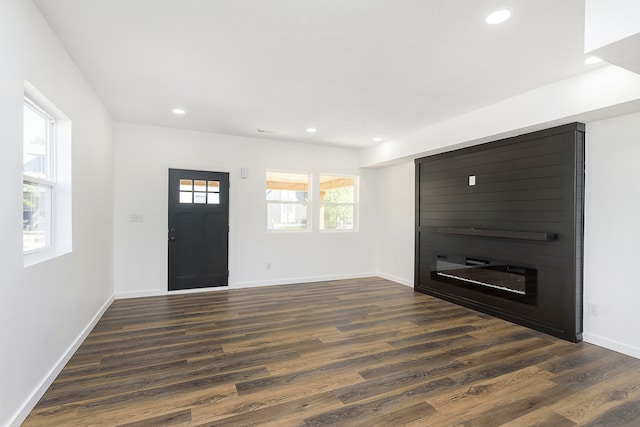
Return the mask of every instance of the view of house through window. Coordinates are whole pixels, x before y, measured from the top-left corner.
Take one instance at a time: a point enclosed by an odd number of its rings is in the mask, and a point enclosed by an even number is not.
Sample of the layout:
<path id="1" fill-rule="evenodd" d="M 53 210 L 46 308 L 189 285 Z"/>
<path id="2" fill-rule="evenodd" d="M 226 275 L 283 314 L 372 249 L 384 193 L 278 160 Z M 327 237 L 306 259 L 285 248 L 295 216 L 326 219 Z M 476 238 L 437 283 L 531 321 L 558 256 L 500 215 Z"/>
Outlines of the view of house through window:
<path id="1" fill-rule="evenodd" d="M 320 204 L 319 227 L 322 230 L 353 230 L 356 228 L 357 190 L 357 177 L 349 176 L 319 175 L 319 200 Z"/>
<path id="2" fill-rule="evenodd" d="M 52 246 L 52 200 L 55 187 L 55 175 L 53 154 L 54 150 L 55 120 L 33 102 L 25 98 L 24 106 L 23 133 L 23 252 L 30 252 Z"/>
<path id="3" fill-rule="evenodd" d="M 309 229 L 309 222 L 307 205 L 309 200 L 309 174 L 304 173 L 267 170 L 266 175 L 267 226 L 269 230 L 305 231 Z"/>

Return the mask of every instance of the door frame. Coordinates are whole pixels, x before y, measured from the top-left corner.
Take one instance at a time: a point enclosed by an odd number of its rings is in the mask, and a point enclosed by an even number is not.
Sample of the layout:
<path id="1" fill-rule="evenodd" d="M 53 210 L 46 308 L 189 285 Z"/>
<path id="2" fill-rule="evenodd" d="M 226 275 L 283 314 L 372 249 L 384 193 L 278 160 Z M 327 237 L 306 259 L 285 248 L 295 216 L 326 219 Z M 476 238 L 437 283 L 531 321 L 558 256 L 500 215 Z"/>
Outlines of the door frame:
<path id="1" fill-rule="evenodd" d="M 164 167 L 162 180 L 163 184 L 164 203 L 163 216 L 163 233 L 165 245 L 163 248 L 164 258 L 164 294 L 169 295 L 226 290 L 235 288 L 236 279 L 235 270 L 235 258 L 236 238 L 235 234 L 236 226 L 235 222 L 236 202 L 235 191 L 240 168 L 231 168 L 228 166 L 222 166 L 218 167 L 214 164 L 210 165 L 183 165 L 169 164 Z M 229 277 L 227 286 L 178 290 L 168 291 L 168 266 L 169 262 L 166 241 L 166 237 L 169 227 L 169 216 L 167 206 L 169 198 L 169 170 L 172 169 L 220 172 L 229 174 L 229 223 L 228 246 L 228 263 Z"/>

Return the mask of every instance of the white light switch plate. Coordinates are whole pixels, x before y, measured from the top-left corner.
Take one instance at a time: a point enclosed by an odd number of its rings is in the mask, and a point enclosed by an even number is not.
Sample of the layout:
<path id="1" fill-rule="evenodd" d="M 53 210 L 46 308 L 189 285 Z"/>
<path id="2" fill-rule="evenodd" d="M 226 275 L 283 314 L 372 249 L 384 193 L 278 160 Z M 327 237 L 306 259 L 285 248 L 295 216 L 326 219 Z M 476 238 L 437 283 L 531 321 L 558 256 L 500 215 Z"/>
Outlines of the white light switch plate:
<path id="1" fill-rule="evenodd" d="M 468 178 L 469 187 L 470 186 L 475 186 L 476 184 L 476 176 L 474 175 L 470 175 Z"/>

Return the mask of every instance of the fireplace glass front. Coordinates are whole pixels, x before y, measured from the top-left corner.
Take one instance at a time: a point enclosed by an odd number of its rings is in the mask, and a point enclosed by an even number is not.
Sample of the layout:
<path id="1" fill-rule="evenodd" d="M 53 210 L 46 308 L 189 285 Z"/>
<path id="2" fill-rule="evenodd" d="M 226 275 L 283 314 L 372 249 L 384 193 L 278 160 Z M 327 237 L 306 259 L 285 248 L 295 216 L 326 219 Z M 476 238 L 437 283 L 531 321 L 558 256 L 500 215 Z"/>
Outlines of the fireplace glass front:
<path id="1" fill-rule="evenodd" d="M 435 266 L 431 273 L 432 279 L 465 287 L 477 291 L 508 299 L 517 301 L 532 305 L 536 304 L 536 292 L 537 270 L 535 269 L 498 261 L 459 256 L 443 255 L 436 255 Z"/>

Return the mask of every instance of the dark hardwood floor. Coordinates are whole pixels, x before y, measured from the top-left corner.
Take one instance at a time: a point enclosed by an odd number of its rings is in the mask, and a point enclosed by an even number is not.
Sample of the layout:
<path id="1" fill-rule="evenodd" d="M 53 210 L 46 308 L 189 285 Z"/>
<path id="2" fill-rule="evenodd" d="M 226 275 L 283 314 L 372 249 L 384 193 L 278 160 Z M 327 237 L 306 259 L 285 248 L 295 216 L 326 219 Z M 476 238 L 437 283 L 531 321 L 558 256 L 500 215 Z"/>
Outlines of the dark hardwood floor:
<path id="1" fill-rule="evenodd" d="M 257 425 L 288 426 L 346 425 L 351 426 L 577 426 L 640 426 L 640 360 L 585 343 L 573 344 L 424 295 L 379 277 L 363 279 L 258 288 L 115 301 L 26 420 L 24 426 L 160 426 L 171 425 L 234 426 Z"/>

